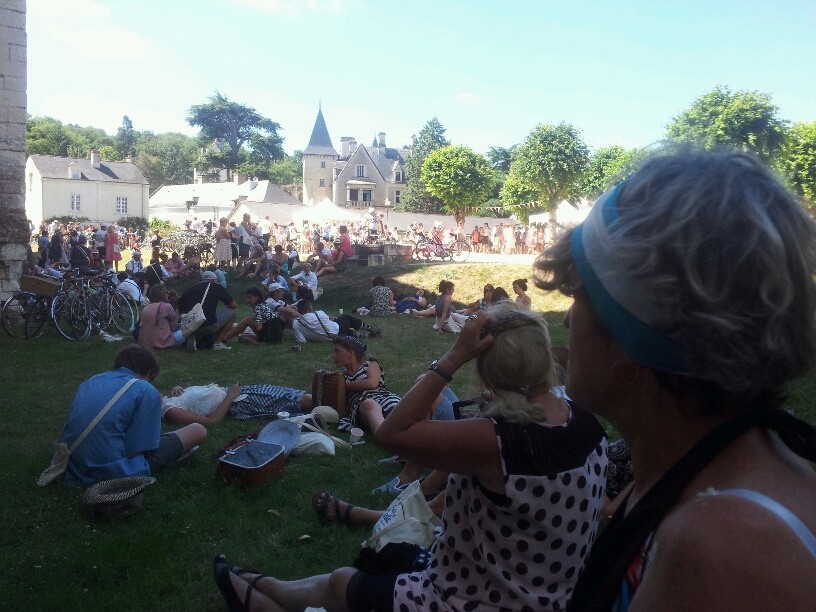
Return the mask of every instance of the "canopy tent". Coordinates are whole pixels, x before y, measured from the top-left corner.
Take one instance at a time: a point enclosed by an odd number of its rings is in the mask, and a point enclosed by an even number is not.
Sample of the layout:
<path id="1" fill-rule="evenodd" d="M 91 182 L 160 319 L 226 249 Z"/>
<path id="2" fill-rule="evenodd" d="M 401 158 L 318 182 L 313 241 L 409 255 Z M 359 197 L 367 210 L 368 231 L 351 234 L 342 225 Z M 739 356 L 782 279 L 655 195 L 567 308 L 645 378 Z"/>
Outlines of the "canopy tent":
<path id="1" fill-rule="evenodd" d="M 324 198 L 321 202 L 310 206 L 299 207 L 292 212 L 292 216 L 295 223 L 299 225 L 306 221 L 313 223 L 320 223 L 324 221 L 337 221 L 341 222 L 350 221 L 356 221 L 361 219 L 361 212 L 356 210 L 337 206 L 328 198 Z"/>
<path id="2" fill-rule="evenodd" d="M 591 205 L 580 204 L 577 208 L 564 199 L 557 207 L 556 212 L 557 224 L 564 226 L 573 226 L 582 223 L 591 209 Z M 529 223 L 534 224 L 547 224 L 550 220 L 550 213 L 547 212 L 533 214 L 529 216 Z"/>

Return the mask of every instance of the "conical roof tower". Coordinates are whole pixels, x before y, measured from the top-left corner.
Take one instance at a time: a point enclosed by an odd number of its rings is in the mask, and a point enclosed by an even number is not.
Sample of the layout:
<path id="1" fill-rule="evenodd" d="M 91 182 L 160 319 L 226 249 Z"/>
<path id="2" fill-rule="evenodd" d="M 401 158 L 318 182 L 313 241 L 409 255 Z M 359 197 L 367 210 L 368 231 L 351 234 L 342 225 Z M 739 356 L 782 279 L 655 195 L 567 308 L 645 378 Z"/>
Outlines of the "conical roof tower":
<path id="1" fill-rule="evenodd" d="M 322 113 L 322 109 L 319 109 L 308 145 L 303 151 L 302 155 L 327 155 L 339 157 L 339 155 L 332 145 L 331 139 Z"/>

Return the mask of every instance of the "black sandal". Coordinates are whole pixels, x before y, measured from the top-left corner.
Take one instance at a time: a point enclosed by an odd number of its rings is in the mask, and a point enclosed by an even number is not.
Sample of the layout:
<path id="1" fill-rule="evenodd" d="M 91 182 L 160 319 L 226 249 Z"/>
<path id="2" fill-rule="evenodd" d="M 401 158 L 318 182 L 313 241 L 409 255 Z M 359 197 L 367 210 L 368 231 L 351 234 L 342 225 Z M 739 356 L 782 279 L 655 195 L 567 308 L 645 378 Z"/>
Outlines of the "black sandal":
<path id="1" fill-rule="evenodd" d="M 242 603 L 231 580 L 231 574 L 236 573 L 234 569 L 243 569 L 230 566 L 223 555 L 219 554 L 215 556 L 213 563 L 214 577 L 217 585 L 228 606 L 229 612 L 243 612 L 248 611 L 252 593 L 255 589 L 256 582 L 268 576 L 259 573 L 249 584 Z"/>
<path id="2" fill-rule="evenodd" d="M 341 514 L 339 504 L 341 500 L 335 495 L 328 491 L 316 491 L 312 497 L 312 504 L 313 508 L 320 518 L 328 522 L 336 522 L 345 525 L 351 526 L 350 517 L 351 512 L 356 506 L 348 503 L 345 511 Z M 327 517 L 329 498 L 333 500 L 335 512 L 335 518 L 333 521 Z M 323 504 L 319 506 L 318 502 L 322 499 Z"/>

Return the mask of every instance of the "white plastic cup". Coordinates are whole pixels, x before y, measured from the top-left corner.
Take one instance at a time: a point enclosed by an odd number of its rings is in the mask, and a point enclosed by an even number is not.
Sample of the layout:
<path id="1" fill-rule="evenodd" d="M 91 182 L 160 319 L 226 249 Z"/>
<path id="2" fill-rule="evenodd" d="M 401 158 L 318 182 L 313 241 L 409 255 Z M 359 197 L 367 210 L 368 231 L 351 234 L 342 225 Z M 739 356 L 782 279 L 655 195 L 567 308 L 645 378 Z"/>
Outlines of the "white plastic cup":
<path id="1" fill-rule="evenodd" d="M 339 308 L 341 309 L 338 309 L 338 313 L 341 315 L 345 313 L 344 312 L 343 308 Z"/>
<path id="2" fill-rule="evenodd" d="M 355 427 L 350 430 L 350 436 L 349 440 L 352 445 L 356 444 L 361 442 L 364 436 L 364 430 Z"/>
<path id="3" fill-rule="evenodd" d="M 287 419 L 291 416 L 290 415 L 287 411 L 282 411 L 277 413 L 277 419 Z"/>

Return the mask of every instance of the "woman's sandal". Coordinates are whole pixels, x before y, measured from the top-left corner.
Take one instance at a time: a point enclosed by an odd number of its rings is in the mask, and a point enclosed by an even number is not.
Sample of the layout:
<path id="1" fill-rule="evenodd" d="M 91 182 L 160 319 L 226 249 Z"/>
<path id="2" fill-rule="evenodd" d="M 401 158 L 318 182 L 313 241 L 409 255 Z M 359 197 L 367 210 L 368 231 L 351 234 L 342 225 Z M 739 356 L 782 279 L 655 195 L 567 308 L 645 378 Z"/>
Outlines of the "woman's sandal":
<path id="1" fill-rule="evenodd" d="M 340 501 L 338 497 L 330 492 L 326 491 L 316 491 L 312 497 L 312 507 L 321 519 L 330 522 L 337 522 L 341 524 L 351 526 L 350 518 L 351 512 L 356 506 L 347 502 L 346 510 L 341 514 L 339 505 Z M 330 497 L 334 504 L 335 516 L 334 520 L 327 518 L 328 508 L 330 501 Z M 322 504 L 318 503 L 322 500 Z"/>
<path id="2" fill-rule="evenodd" d="M 229 612 L 243 612 L 248 611 L 252 593 L 255 589 L 256 582 L 267 576 L 259 573 L 249 584 L 242 603 L 236 591 L 231 578 L 231 574 L 235 573 L 237 575 L 236 569 L 241 570 L 242 568 L 230 566 L 223 555 L 219 554 L 214 557 L 213 566 L 214 578 L 217 585 L 228 606 Z"/>

